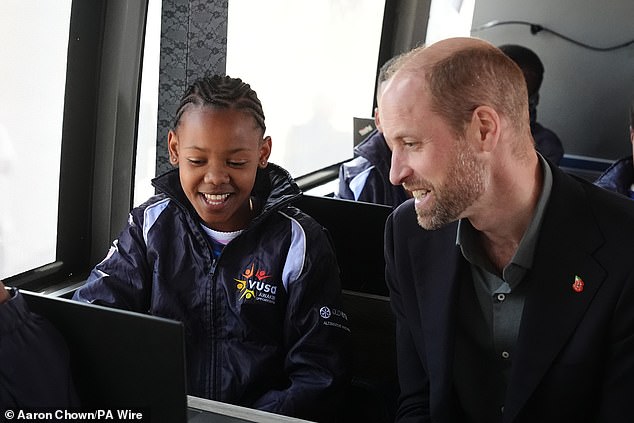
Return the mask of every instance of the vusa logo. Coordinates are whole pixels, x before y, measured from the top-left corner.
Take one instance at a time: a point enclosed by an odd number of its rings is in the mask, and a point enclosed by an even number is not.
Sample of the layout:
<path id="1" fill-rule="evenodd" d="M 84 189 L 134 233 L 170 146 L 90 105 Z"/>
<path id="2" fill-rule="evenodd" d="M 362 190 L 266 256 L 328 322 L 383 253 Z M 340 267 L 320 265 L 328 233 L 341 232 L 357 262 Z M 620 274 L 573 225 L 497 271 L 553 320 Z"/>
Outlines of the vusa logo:
<path id="1" fill-rule="evenodd" d="M 272 275 L 268 275 L 266 270 L 260 269 L 256 271 L 254 262 L 243 272 L 241 279 L 235 278 L 233 279 L 237 282 L 236 286 L 240 293 L 240 300 L 250 300 L 254 299 L 259 301 L 263 301 L 271 303 L 275 303 L 277 286 L 269 283 L 266 280 L 272 277 Z"/>

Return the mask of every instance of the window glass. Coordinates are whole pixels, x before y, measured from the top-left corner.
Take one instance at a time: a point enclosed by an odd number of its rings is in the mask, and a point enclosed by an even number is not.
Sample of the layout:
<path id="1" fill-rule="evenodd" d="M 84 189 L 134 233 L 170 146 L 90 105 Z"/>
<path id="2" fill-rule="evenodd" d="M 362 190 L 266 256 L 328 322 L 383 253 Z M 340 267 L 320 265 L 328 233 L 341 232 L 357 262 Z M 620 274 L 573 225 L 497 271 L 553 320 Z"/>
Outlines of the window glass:
<path id="1" fill-rule="evenodd" d="M 475 4 L 475 0 L 432 0 L 431 4 L 426 37 L 426 43 L 429 44 L 444 39 L 459 36 L 466 37 L 470 37 Z"/>
<path id="2" fill-rule="evenodd" d="M 263 104 L 267 125 L 267 132 L 273 139 L 272 161 L 283 166 L 296 177 L 352 157 L 353 141 L 353 117 L 372 117 L 373 100 L 385 0 L 342 1 L 338 0 L 230 0 L 229 5 L 227 47 L 227 75 L 239 77 L 252 85 Z"/>
<path id="3" fill-rule="evenodd" d="M 133 203 L 135 207 L 141 204 L 154 194 L 154 189 L 151 185 L 151 180 L 156 174 L 156 152 L 159 74 L 160 64 L 161 10 L 161 0 L 149 0 L 144 47 L 140 97 L 137 147 Z"/>
<path id="4" fill-rule="evenodd" d="M 0 278 L 4 278 L 56 261 L 57 221 L 61 144 L 70 14 L 72 0 L 41 1 L 37 0 L 1 0 L 0 6 L 0 55 L 3 63 L 0 70 L 0 178 Z"/>

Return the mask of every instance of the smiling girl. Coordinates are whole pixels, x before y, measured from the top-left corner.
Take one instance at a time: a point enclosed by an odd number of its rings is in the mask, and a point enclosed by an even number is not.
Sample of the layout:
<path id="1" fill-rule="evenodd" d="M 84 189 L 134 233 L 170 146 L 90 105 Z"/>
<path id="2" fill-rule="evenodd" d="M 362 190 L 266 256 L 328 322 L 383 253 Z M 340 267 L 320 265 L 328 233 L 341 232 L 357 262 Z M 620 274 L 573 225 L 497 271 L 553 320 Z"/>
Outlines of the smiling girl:
<path id="1" fill-rule="evenodd" d="M 183 96 L 168 141 L 170 161 L 177 168 L 153 180 L 159 194 L 131 212 L 128 224 L 111 248 L 106 258 L 94 268 L 86 284 L 74 294 L 77 300 L 153 314 L 182 321 L 185 325 L 189 394 L 282 414 L 316 420 L 327 420 L 340 390 L 344 373 L 343 347 L 348 333 L 345 313 L 340 313 L 340 285 L 337 261 L 325 230 L 311 218 L 290 204 L 302 194 L 288 172 L 268 161 L 271 151 L 271 138 L 264 135 L 266 130 L 261 103 L 250 86 L 239 79 L 221 76 L 198 79 Z"/>

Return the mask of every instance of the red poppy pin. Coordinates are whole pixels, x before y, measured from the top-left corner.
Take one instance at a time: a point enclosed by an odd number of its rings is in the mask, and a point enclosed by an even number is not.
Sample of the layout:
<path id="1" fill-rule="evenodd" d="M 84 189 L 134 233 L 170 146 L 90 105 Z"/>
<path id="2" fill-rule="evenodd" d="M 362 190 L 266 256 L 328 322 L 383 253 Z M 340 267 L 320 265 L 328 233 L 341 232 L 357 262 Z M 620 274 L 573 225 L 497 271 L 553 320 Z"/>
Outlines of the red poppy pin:
<path id="1" fill-rule="evenodd" d="M 572 285 L 573 290 L 578 293 L 582 292 L 584 288 L 584 282 L 580 277 L 576 275 L 574 281 Z"/>

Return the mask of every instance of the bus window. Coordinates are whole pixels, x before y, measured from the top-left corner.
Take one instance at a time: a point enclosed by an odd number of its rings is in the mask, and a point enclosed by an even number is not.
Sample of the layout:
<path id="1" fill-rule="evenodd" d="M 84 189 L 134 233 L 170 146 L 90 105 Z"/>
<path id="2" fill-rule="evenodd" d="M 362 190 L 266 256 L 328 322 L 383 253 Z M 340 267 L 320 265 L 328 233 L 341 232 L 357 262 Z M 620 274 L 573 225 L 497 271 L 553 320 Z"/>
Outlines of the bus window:
<path id="1" fill-rule="evenodd" d="M 57 0 L 51 3 L 34 0 L 3 0 L 0 4 L 0 55 L 4 64 L 0 68 L 0 90 L 2 97 L 0 104 L 0 195 L 2 199 L 0 210 L 0 279 L 55 261 L 56 255 L 60 161 L 71 4 L 73 0 Z"/>
<path id="2" fill-rule="evenodd" d="M 133 205 L 138 206 L 154 194 L 154 189 L 151 185 L 151 179 L 156 176 L 156 156 L 159 73 L 161 25 L 161 0 L 149 0 L 148 6 L 143 57 L 139 111 L 137 148 L 134 183 Z"/>
<path id="3" fill-rule="evenodd" d="M 256 0 L 231 0 L 228 7 L 227 74 L 249 82 L 262 101 L 267 122 L 267 132 L 273 139 L 272 161 L 281 165 L 296 177 L 352 157 L 353 139 L 353 117 L 371 117 L 385 0 L 367 0 L 362 2 L 274 0 L 264 2 Z"/>
<path id="4" fill-rule="evenodd" d="M 470 37 L 473 16 L 475 5 L 475 0 L 460 0 L 446 1 L 432 0 L 430 7 L 426 38 L 428 44 L 444 39 L 454 37 Z"/>

